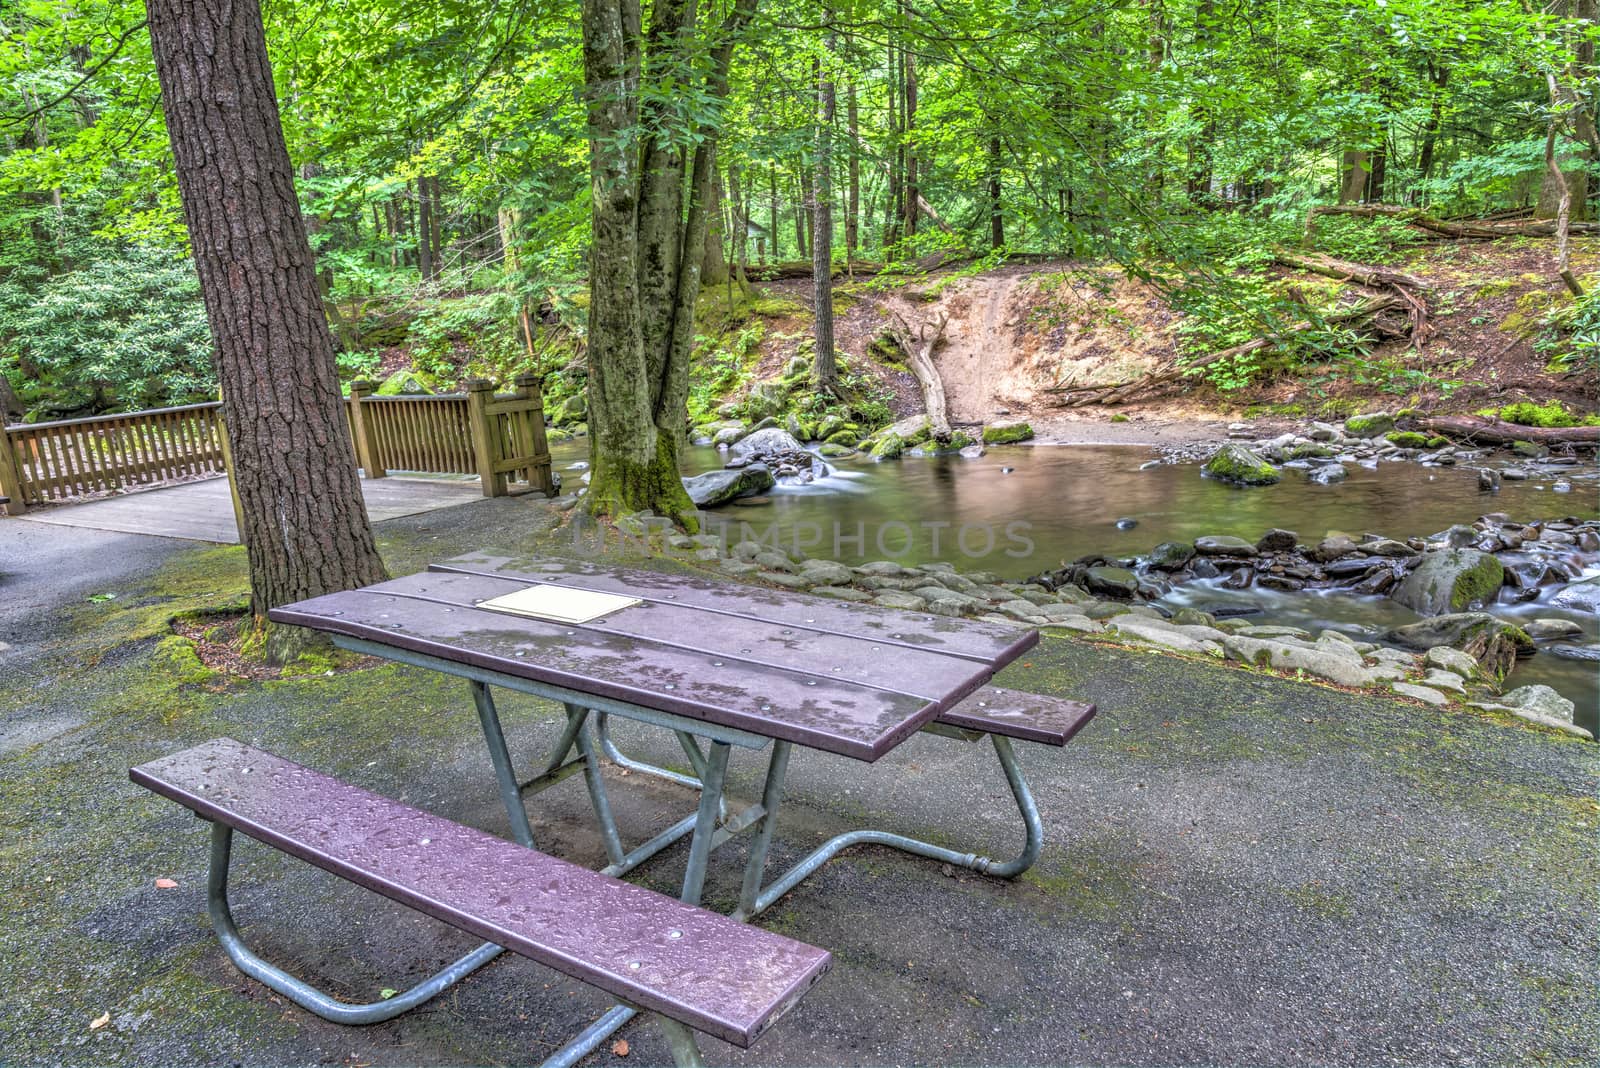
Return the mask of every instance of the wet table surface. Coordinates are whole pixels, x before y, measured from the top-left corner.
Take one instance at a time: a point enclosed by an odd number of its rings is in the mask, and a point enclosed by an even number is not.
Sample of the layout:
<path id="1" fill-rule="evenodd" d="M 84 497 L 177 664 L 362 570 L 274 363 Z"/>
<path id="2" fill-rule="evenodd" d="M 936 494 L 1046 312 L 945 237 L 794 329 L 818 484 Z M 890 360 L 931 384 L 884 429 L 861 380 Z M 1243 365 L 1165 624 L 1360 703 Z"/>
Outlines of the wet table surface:
<path id="1" fill-rule="evenodd" d="M 494 557 L 469 556 L 370 587 L 313 598 L 271 610 L 274 622 L 298 625 L 872 762 L 985 684 L 995 672 L 1037 643 L 1036 631 L 821 598 L 705 577 L 564 561 L 537 562 L 514 569 Z M 479 607 L 480 603 L 537 584 L 625 595 L 642 601 L 585 623 L 555 622 Z"/>

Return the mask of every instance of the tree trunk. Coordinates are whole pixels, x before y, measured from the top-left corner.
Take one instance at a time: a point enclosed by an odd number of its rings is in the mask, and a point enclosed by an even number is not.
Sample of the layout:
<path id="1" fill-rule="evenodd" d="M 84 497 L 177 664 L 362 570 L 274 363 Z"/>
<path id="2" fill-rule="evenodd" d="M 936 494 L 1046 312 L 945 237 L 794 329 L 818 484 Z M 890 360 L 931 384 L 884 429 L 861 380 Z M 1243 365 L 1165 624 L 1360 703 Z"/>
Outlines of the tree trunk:
<path id="1" fill-rule="evenodd" d="M 706 231 L 701 269 L 701 286 L 724 286 L 729 280 L 728 266 L 724 248 L 723 205 L 723 191 L 719 173 L 714 177 L 709 201 L 706 208 L 708 223 Z"/>
<path id="2" fill-rule="evenodd" d="M 769 225 L 768 236 L 771 243 L 771 255 L 774 262 L 781 260 L 779 220 L 779 190 L 776 161 L 770 161 L 768 169 L 769 175 Z"/>
<path id="3" fill-rule="evenodd" d="M 1343 154 L 1340 190 L 1338 200 L 1340 204 L 1357 203 L 1363 201 L 1368 182 L 1368 163 L 1366 150 L 1346 149 Z"/>
<path id="4" fill-rule="evenodd" d="M 432 242 L 432 211 L 429 185 L 426 177 L 419 176 L 416 183 L 418 208 L 417 243 L 419 270 L 421 278 L 424 282 L 431 282 L 435 277 Z"/>
<path id="5" fill-rule="evenodd" d="M 749 293 L 748 271 L 749 264 L 748 251 L 750 225 L 749 206 L 738 167 L 729 166 L 728 181 L 732 207 L 732 223 L 734 230 L 734 245 L 737 282 L 742 292 Z"/>
<path id="6" fill-rule="evenodd" d="M 999 132 L 991 133 L 988 145 L 988 189 L 990 224 L 990 243 L 993 250 L 1002 249 L 1005 245 L 1003 209 L 1002 201 L 1003 187 L 1002 154 L 1002 142 Z"/>
<path id="7" fill-rule="evenodd" d="M 648 508 L 695 530 L 694 510 L 678 474 L 678 457 L 686 421 L 689 358 L 713 185 L 718 128 L 707 122 L 679 141 L 662 111 L 675 94 L 666 84 L 705 57 L 703 97 L 725 101 L 733 47 L 756 8 L 756 0 L 737 0 L 724 20 L 705 34 L 696 29 L 697 5 L 690 0 L 656 0 L 647 38 L 643 30 L 639 0 L 582 0 L 581 13 L 592 199 L 589 280 L 588 390 L 593 466 L 585 506 L 592 515 L 614 515 Z"/>
<path id="8" fill-rule="evenodd" d="M 932 437 L 941 444 L 950 441 L 952 436 L 943 384 L 932 355 L 947 325 L 948 317 L 942 313 L 914 328 L 895 311 L 891 317 L 890 331 L 891 335 L 907 357 L 907 364 L 919 382 Z"/>
<path id="9" fill-rule="evenodd" d="M 847 87 L 848 171 L 847 212 L 845 224 L 846 251 L 847 263 L 852 263 L 859 253 L 860 191 L 860 164 L 858 106 L 856 85 L 853 79 Z"/>
<path id="10" fill-rule="evenodd" d="M 1497 419 L 1475 416 L 1416 417 L 1405 424 L 1416 429 L 1457 439 L 1486 444 L 1509 444 L 1518 440 L 1541 444 L 1564 444 L 1593 447 L 1600 443 L 1600 427 L 1586 426 L 1562 428 L 1542 428 L 1502 422 Z"/>
<path id="11" fill-rule="evenodd" d="M 904 213 L 903 224 L 905 237 L 909 239 L 915 235 L 919 212 L 918 201 L 920 196 L 918 162 L 915 140 L 916 128 L 917 94 L 918 90 L 915 54 L 907 50 L 902 52 L 905 72 L 903 108 L 905 143 L 904 186 Z"/>
<path id="12" fill-rule="evenodd" d="M 835 356 L 831 269 L 832 259 L 832 127 L 835 109 L 835 91 L 832 76 L 823 59 L 819 58 L 815 65 L 817 89 L 816 159 L 813 186 L 813 286 L 815 328 L 814 375 L 818 389 L 830 393 L 837 390 L 837 368 Z M 824 51 L 827 60 L 831 61 L 835 45 L 835 37 L 831 29 L 825 38 Z"/>
<path id="13" fill-rule="evenodd" d="M 272 606 L 380 581 L 386 576 L 365 510 L 335 367 L 333 343 L 317 291 L 314 261 L 298 204 L 279 116 L 258 0 L 148 0 L 149 27 L 186 223 L 213 339 L 251 578 L 253 613 L 261 624 Z M 284 659 L 304 643 L 305 633 L 271 628 L 268 653 Z"/>

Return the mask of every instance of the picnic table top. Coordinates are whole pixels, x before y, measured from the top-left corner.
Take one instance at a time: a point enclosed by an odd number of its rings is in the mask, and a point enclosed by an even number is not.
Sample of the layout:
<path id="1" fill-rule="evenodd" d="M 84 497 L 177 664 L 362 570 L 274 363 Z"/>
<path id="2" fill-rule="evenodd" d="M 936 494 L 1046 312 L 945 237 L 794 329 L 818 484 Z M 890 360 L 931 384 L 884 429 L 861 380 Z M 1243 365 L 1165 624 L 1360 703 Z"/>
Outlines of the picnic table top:
<path id="1" fill-rule="evenodd" d="M 997 670 L 1037 643 L 1036 631 L 828 599 L 693 576 L 562 561 L 541 562 L 521 570 L 507 569 L 503 560 L 481 556 L 434 566 L 429 571 L 272 609 L 274 622 L 304 626 L 871 761 L 982 686 Z M 555 622 L 481 608 L 479 603 L 539 583 L 638 597 L 642 602 L 582 624 Z"/>

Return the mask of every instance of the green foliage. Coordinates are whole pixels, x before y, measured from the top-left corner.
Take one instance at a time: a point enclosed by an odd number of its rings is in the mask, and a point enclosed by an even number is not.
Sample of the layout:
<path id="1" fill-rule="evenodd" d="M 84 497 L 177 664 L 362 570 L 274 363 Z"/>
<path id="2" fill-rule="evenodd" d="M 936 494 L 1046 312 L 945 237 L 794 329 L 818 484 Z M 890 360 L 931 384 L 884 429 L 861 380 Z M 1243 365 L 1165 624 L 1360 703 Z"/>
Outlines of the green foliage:
<path id="1" fill-rule="evenodd" d="M 1478 414 L 1498 418 L 1506 422 L 1525 426 L 1545 428 L 1563 428 L 1590 425 L 1600 425 L 1600 417 L 1593 413 L 1580 414 L 1571 412 L 1558 401 L 1552 400 L 1543 404 L 1531 402 L 1518 402 L 1498 408 L 1483 409 Z"/>
<path id="2" fill-rule="evenodd" d="M 1535 342 L 1536 349 L 1550 354 L 1552 370 L 1595 376 L 1600 375 L 1600 290 L 1591 281 L 1584 296 L 1553 309 L 1545 317 L 1545 330 Z"/>
<path id="3" fill-rule="evenodd" d="M 758 318 L 738 329 L 715 338 L 697 337 L 694 362 L 691 367 L 690 391 L 688 407 L 691 422 L 705 422 L 716 416 L 715 408 L 721 399 L 740 390 L 748 381 L 759 353 L 759 345 L 766 332 L 765 324 Z"/>
<path id="4" fill-rule="evenodd" d="M 1405 251 L 1421 243 L 1422 233 L 1399 218 L 1383 217 L 1368 219 L 1348 216 L 1330 215 L 1319 219 L 1314 231 L 1314 248 L 1331 256 L 1358 263 L 1390 264 L 1401 260 Z"/>
<path id="5" fill-rule="evenodd" d="M 217 386 L 212 367 L 210 334 L 193 267 L 188 261 L 162 250 L 140 245 L 104 244 L 93 261 L 53 275 L 31 266 L 14 266 L 0 281 L 0 370 L 18 383 L 18 394 L 34 414 L 47 417 L 112 410 L 127 410 L 214 399 Z"/>

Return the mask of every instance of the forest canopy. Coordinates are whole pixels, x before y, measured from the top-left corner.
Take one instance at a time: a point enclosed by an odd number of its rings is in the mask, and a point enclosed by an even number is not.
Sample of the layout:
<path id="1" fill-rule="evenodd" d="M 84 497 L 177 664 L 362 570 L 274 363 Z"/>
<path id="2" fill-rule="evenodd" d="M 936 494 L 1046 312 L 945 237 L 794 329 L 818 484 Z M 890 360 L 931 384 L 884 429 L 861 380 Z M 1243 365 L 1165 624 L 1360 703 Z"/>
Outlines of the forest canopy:
<path id="1" fill-rule="evenodd" d="M 695 53 L 645 80 L 643 112 L 666 139 L 720 129 L 703 275 L 707 285 L 813 258 L 817 190 L 826 189 L 832 220 L 831 263 L 888 265 L 937 257 L 1039 254 L 1113 260 L 1137 271 L 1167 271 L 1182 284 L 1296 239 L 1315 205 L 1374 203 L 1418 208 L 1437 218 L 1556 213 L 1560 190 L 1546 157 L 1565 175 L 1572 219 L 1595 217 L 1595 0 L 1511 1 L 1132 0 L 1118 4 L 1069 0 L 763 0 L 740 29 L 726 99 L 705 92 Z M 336 0 L 314 4 L 266 0 L 262 7 L 284 130 L 345 376 L 371 371 L 374 340 L 402 317 L 420 359 L 468 331 L 476 358 L 494 372 L 538 357 L 541 321 L 557 317 L 581 335 L 591 215 L 580 5 L 539 0 Z M 0 366 L 35 419 L 213 397 L 205 315 L 197 298 L 142 4 L 126 0 L 0 1 Z M 1328 216 L 1318 225 L 1324 248 L 1357 260 L 1382 257 L 1373 241 L 1407 235 Z M 701 3 L 701 24 L 720 25 L 733 3 Z M 468 298 L 445 309 L 418 303 L 442 294 Z M 1215 285 L 1187 289 L 1202 314 Z"/>

